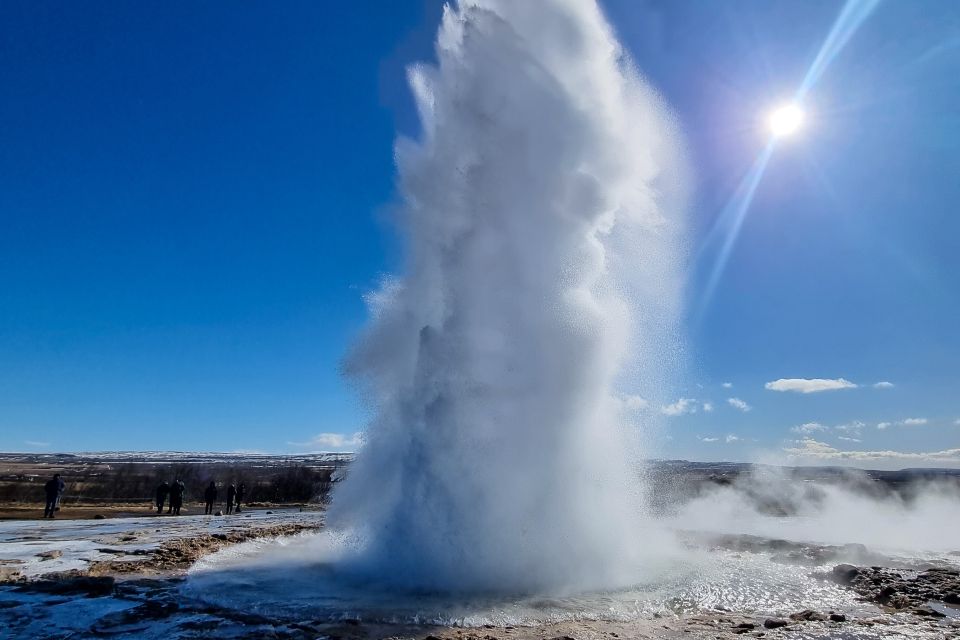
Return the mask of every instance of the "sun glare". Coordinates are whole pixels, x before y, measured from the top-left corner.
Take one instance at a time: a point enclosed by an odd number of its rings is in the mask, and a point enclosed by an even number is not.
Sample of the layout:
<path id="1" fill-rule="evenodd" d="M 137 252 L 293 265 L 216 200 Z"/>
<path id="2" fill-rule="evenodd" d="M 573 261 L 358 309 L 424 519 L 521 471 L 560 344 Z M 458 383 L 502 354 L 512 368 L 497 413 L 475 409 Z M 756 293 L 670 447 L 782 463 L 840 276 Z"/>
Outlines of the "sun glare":
<path id="1" fill-rule="evenodd" d="M 768 125 L 772 134 L 777 137 L 782 137 L 794 134 L 801 126 L 804 120 L 804 113 L 798 105 L 794 104 L 788 104 L 779 107 L 772 111 L 768 118 Z"/>

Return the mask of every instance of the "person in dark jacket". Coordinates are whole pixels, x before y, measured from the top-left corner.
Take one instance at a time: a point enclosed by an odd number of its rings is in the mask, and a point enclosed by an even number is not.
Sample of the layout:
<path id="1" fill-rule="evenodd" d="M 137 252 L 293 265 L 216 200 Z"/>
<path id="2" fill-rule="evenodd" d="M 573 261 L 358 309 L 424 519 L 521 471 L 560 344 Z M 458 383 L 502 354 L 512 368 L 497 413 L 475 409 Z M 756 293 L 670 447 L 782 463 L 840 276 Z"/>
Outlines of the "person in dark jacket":
<path id="1" fill-rule="evenodd" d="M 227 491 L 226 512 L 227 514 L 231 514 L 233 510 L 234 503 L 237 493 L 235 485 L 231 483 L 228 487 Z"/>
<path id="2" fill-rule="evenodd" d="M 165 480 L 157 487 L 155 499 L 158 514 L 162 514 L 164 505 L 167 498 L 171 491 L 170 485 Z M 172 498 L 171 503 L 172 505 Z"/>
<path id="3" fill-rule="evenodd" d="M 204 495 L 206 505 L 205 508 L 205 514 L 211 515 L 213 514 L 214 504 L 217 498 L 217 488 L 215 482 L 211 481 L 209 485 L 206 489 Z"/>
<path id="4" fill-rule="evenodd" d="M 55 503 L 55 511 L 60 511 L 60 503 L 64 493 L 65 489 L 65 482 L 59 474 L 55 474 L 55 478 L 58 484 L 58 491 Z"/>
<path id="5" fill-rule="evenodd" d="M 174 515 L 180 515 L 180 511 L 182 507 L 184 492 L 185 494 L 185 485 L 182 480 L 177 480 L 171 485 L 170 492 L 170 512 Z"/>
<path id="6" fill-rule="evenodd" d="M 44 487 L 45 499 L 45 503 L 44 518 L 54 518 L 57 505 L 58 498 L 62 492 L 61 488 L 62 482 L 59 474 L 55 474 L 53 478 L 45 483 Z"/>
<path id="7" fill-rule="evenodd" d="M 237 489 L 235 500 L 236 511 L 238 514 L 241 510 L 241 503 L 245 496 L 245 484 L 242 482 L 240 482 Z"/>

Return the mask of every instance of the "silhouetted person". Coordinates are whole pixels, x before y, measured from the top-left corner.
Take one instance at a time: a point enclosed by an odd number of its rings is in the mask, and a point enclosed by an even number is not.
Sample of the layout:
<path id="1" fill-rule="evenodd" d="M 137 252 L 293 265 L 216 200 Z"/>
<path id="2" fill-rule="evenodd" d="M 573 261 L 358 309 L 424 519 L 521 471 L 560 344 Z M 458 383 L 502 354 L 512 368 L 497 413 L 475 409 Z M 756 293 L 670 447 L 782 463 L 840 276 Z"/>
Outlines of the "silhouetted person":
<path id="1" fill-rule="evenodd" d="M 170 492 L 170 506 L 171 512 L 175 515 L 180 515 L 180 511 L 182 507 L 184 492 L 185 494 L 185 485 L 182 480 L 176 480 L 171 487 Z"/>
<path id="2" fill-rule="evenodd" d="M 164 503 L 171 492 L 170 486 L 165 480 L 157 487 L 155 499 L 158 514 L 162 514 L 164 505 Z M 171 500 L 171 507 L 172 505 L 172 498 Z"/>
<path id="3" fill-rule="evenodd" d="M 61 485 L 63 484 L 59 474 L 55 474 L 53 478 L 45 483 L 44 487 L 45 499 L 45 503 L 44 518 L 54 518 L 57 505 L 58 497 L 61 493 Z"/>
<path id="4" fill-rule="evenodd" d="M 235 485 L 231 483 L 228 487 L 227 491 L 226 512 L 228 514 L 232 513 L 235 499 L 236 497 L 236 489 Z"/>
<path id="5" fill-rule="evenodd" d="M 205 510 L 205 514 L 213 514 L 214 504 L 217 498 L 217 488 L 215 482 L 211 481 L 204 493 L 205 503 L 206 503 Z"/>
<path id="6" fill-rule="evenodd" d="M 58 483 L 58 491 L 55 503 L 55 511 L 60 511 L 60 504 L 63 494 L 65 490 L 65 482 L 59 474 L 55 474 L 55 478 Z"/>
<path id="7" fill-rule="evenodd" d="M 241 503 L 245 496 L 245 484 L 241 481 L 237 487 L 235 499 L 236 512 L 239 513 L 241 510 Z"/>

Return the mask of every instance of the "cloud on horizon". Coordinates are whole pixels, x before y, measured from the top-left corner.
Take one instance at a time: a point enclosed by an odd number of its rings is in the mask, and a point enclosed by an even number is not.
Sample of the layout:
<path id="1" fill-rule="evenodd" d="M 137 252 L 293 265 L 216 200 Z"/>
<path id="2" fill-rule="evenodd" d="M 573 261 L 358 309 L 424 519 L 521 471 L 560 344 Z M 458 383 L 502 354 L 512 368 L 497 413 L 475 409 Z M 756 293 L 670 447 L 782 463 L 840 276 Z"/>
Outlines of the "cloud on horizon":
<path id="1" fill-rule="evenodd" d="M 960 464 L 960 448 L 931 452 L 921 452 L 917 453 L 888 450 L 882 451 L 848 451 L 840 450 L 826 443 L 810 438 L 806 438 L 795 442 L 793 447 L 787 447 L 782 450 L 790 457 L 795 458 L 823 461 L 873 462 L 880 461 L 901 462 L 905 461 L 944 464 Z"/>
<path id="2" fill-rule="evenodd" d="M 318 434 L 306 442 L 289 442 L 286 444 L 300 448 L 315 450 L 341 450 L 349 448 L 357 448 L 361 447 L 364 441 L 362 432 L 356 432 L 351 435 L 347 435 L 339 433 L 324 433 Z"/>
<path id="3" fill-rule="evenodd" d="M 833 379 L 819 379 L 792 378 L 788 379 L 780 379 L 765 383 L 765 389 L 773 391 L 784 392 L 795 392 L 805 394 L 844 389 L 857 388 L 857 384 L 843 378 Z"/>

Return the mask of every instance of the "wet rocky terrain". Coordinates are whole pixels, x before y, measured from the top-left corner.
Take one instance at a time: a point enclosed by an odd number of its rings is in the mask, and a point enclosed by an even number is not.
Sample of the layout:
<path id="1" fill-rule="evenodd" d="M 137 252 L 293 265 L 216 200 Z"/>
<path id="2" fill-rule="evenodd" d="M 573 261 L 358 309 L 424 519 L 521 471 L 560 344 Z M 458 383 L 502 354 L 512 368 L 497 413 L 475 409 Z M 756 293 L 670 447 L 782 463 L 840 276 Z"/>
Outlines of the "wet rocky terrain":
<path id="1" fill-rule="evenodd" d="M 242 528 L 168 538 L 126 560 L 98 560 L 87 563 L 86 569 L 50 572 L 33 570 L 30 577 L 8 577 L 0 588 L 0 638 L 64 638 L 230 638 L 234 639 L 279 638 L 294 640 L 329 638 L 356 640 L 378 638 L 416 638 L 420 640 L 454 640 L 664 638 L 889 638 L 960 638 L 960 570 L 947 560 L 926 560 L 887 556 L 858 545 L 821 545 L 747 536 L 680 532 L 687 544 L 718 553 L 761 557 L 775 566 L 800 567 L 814 579 L 847 591 L 861 604 L 854 608 L 841 601 L 836 608 L 820 606 L 771 614 L 748 608 L 675 606 L 630 620 L 571 619 L 527 625 L 493 624 L 441 626 L 406 622 L 388 623 L 345 614 L 341 617 L 277 616 L 250 608 L 219 606 L 184 589 L 187 569 L 198 557 L 266 536 L 297 536 L 320 525 L 289 513 L 290 522 L 268 521 Z M 864 564 L 834 563 L 838 558 L 864 560 Z M 134 534 L 115 533 L 115 542 Z M 37 559 L 38 565 L 52 560 Z"/>

